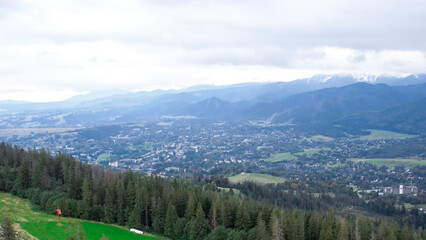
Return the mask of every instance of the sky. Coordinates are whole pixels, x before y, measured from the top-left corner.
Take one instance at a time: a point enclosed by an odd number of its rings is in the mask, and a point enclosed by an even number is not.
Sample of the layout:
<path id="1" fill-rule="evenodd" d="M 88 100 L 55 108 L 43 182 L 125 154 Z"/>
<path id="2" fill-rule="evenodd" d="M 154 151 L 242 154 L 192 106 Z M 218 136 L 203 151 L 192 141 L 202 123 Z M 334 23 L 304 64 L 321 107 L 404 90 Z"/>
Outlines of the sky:
<path id="1" fill-rule="evenodd" d="M 288 81 L 312 76 L 317 74 L 353 73 L 358 74 L 378 74 L 402 76 L 414 73 L 424 73 L 426 68 L 426 0 L 282 0 L 278 1 L 224 0 L 119 0 L 0 0 L 0 100 L 51 101 L 63 100 L 72 96 L 93 91 L 176 89 L 205 84 L 224 85 L 246 82 L 261 82 Z"/>

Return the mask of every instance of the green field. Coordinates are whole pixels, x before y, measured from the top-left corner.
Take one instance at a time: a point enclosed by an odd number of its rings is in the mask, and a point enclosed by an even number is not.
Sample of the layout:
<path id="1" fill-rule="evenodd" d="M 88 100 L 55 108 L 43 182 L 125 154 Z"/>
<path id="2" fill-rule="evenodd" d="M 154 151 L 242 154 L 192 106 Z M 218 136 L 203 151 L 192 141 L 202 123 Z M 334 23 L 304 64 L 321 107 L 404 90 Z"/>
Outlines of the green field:
<path id="1" fill-rule="evenodd" d="M 370 133 L 369 135 L 363 136 L 360 137 L 361 140 L 369 140 L 388 139 L 405 139 L 410 138 L 417 137 L 417 135 L 413 135 L 405 134 L 389 131 L 381 130 L 369 129 L 365 131 L 369 131 Z"/>
<path id="2" fill-rule="evenodd" d="M 274 183 L 274 184 L 286 182 L 284 178 L 277 177 L 270 175 L 262 174 L 246 173 L 242 173 L 231 177 L 229 177 L 229 181 L 233 183 L 239 183 L 247 181 L 250 181 L 262 184 Z"/>
<path id="3" fill-rule="evenodd" d="M 97 240 L 102 238 L 103 234 L 109 239 L 113 240 L 146 239 L 161 239 L 148 235 L 139 235 L 132 233 L 125 228 L 113 225 L 108 225 L 100 223 L 87 221 L 81 221 L 77 219 L 67 218 L 61 218 L 61 224 L 58 225 L 57 221 L 57 217 L 43 212 L 36 211 L 31 209 L 31 205 L 28 200 L 23 199 L 13 196 L 10 194 L 0 192 L 0 217 L 9 217 L 14 224 L 15 228 L 24 239 L 35 239 L 31 237 L 42 240 L 59 239 L 64 239 L 69 236 L 69 226 L 70 221 L 81 225 L 89 240 Z"/>
<path id="4" fill-rule="evenodd" d="M 306 138 L 313 141 L 319 141 L 328 142 L 334 140 L 334 138 L 321 135 L 315 135 L 309 138 Z"/>
<path id="5" fill-rule="evenodd" d="M 265 159 L 263 159 L 263 161 L 270 162 L 278 162 L 288 160 L 286 161 L 296 160 L 297 158 L 298 157 L 289 152 L 287 152 L 283 153 L 277 154 L 269 158 Z"/>
<path id="6" fill-rule="evenodd" d="M 329 168 L 333 168 L 342 167 L 348 165 L 345 163 L 343 163 L 339 161 L 339 162 L 334 163 L 336 164 L 328 165 L 328 163 L 326 167 Z"/>
<path id="7" fill-rule="evenodd" d="M 293 154 L 299 156 L 306 155 L 308 157 L 310 157 L 315 154 L 319 154 L 322 151 L 329 151 L 332 149 L 330 148 L 320 148 L 316 149 L 306 149 L 302 152 L 298 152 Z"/>
<path id="8" fill-rule="evenodd" d="M 367 162 L 375 165 L 379 167 L 384 166 L 389 167 L 387 168 L 392 168 L 396 166 L 407 167 L 412 168 L 418 166 L 426 166 L 426 159 L 422 159 L 406 158 L 408 159 L 402 158 L 384 158 L 372 159 L 352 158 L 354 159 L 349 159 L 349 161 L 358 162 Z"/>
<path id="9" fill-rule="evenodd" d="M 99 163 L 102 162 L 109 162 L 111 157 L 111 155 L 109 154 L 104 153 L 100 155 L 96 161 Z"/>
<path id="10" fill-rule="evenodd" d="M 311 157 L 312 155 L 320 153 L 322 151 L 327 151 L 332 150 L 329 148 L 320 148 L 316 149 L 305 149 L 304 151 L 300 152 L 293 153 L 289 152 L 285 152 L 283 153 L 277 154 L 271 157 L 266 159 L 262 159 L 262 161 L 271 162 L 291 161 L 299 159 L 298 158 L 298 156 L 302 156 L 304 155 L 308 157 Z"/>

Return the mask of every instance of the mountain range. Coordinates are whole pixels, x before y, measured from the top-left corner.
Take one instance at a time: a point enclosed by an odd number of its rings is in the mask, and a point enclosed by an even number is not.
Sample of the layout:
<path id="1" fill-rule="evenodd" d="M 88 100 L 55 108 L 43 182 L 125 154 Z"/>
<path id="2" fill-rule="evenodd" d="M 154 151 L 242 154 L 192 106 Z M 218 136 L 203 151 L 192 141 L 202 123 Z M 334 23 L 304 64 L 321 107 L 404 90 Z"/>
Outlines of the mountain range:
<path id="1" fill-rule="evenodd" d="M 160 90 L 148 92 L 126 92 L 118 94 L 96 92 L 74 97 L 63 102 L 39 103 L 4 101 L 0 103 L 0 128 L 8 128 L 88 126 L 156 120 L 168 118 L 188 118 L 245 121 L 251 120 L 273 125 L 296 126 L 335 126 L 351 129 L 377 128 L 417 134 L 423 134 L 425 130 L 426 111 L 425 107 L 426 89 L 426 75 L 411 75 L 403 78 L 379 76 L 358 76 L 341 74 L 339 75 L 317 75 L 313 77 L 289 82 L 259 83 L 251 83 L 226 86 L 198 86 L 181 90 Z"/>

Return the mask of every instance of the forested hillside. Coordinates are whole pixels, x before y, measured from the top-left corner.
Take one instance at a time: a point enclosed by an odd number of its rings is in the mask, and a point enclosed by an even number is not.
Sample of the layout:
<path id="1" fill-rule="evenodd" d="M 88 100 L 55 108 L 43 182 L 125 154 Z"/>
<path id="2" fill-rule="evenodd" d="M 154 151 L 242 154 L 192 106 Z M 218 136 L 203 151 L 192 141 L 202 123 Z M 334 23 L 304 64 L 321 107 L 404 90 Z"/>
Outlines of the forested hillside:
<path id="1" fill-rule="evenodd" d="M 26 150 L 3 143 L 0 146 L 0 190 L 29 199 L 44 211 L 54 214 L 57 207 L 61 208 L 64 216 L 101 221 L 108 223 L 116 223 L 162 234 L 174 239 L 341 239 L 423 239 L 422 232 L 405 226 L 401 228 L 392 223 L 376 219 L 364 219 L 353 216 L 338 216 L 329 211 L 325 213 L 295 209 L 290 211 L 277 208 L 266 203 L 252 200 L 244 201 L 229 193 L 222 192 L 213 184 L 198 184 L 188 181 L 172 179 L 164 179 L 156 176 L 142 177 L 130 171 L 124 172 L 114 172 L 99 166 L 84 164 L 66 155 L 60 153 L 53 157 L 48 151 Z"/>

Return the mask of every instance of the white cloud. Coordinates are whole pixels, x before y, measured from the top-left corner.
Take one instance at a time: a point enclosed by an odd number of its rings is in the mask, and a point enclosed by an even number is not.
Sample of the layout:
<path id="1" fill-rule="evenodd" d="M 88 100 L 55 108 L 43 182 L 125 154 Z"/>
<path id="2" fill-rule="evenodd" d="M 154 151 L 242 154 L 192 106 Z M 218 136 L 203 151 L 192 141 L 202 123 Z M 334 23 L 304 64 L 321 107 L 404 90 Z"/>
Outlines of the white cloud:
<path id="1" fill-rule="evenodd" d="M 197 1 L 193 0 L 175 1 L 139 1 L 135 0 L 117 1 L 84 0 L 65 1 L 43 0 L 20 0 L 11 2 L 3 1 L 0 5 L 0 87 L 12 83 L 30 99 L 40 100 L 50 91 L 75 93 L 88 90 L 107 89 L 136 89 L 177 88 L 200 84 L 227 84 L 249 81 L 285 81 L 308 76 L 317 73 L 332 73 L 343 72 L 399 75 L 424 72 L 426 65 L 426 16 L 426 4 L 421 0 L 398 1 L 369 1 L 365 0 L 351 1 L 328 0 L 324 1 L 224 1 Z M 0 93 L 0 99 L 11 98 L 18 99 L 16 90 L 14 94 Z M 35 90 L 27 91 L 24 86 L 35 86 Z"/>

